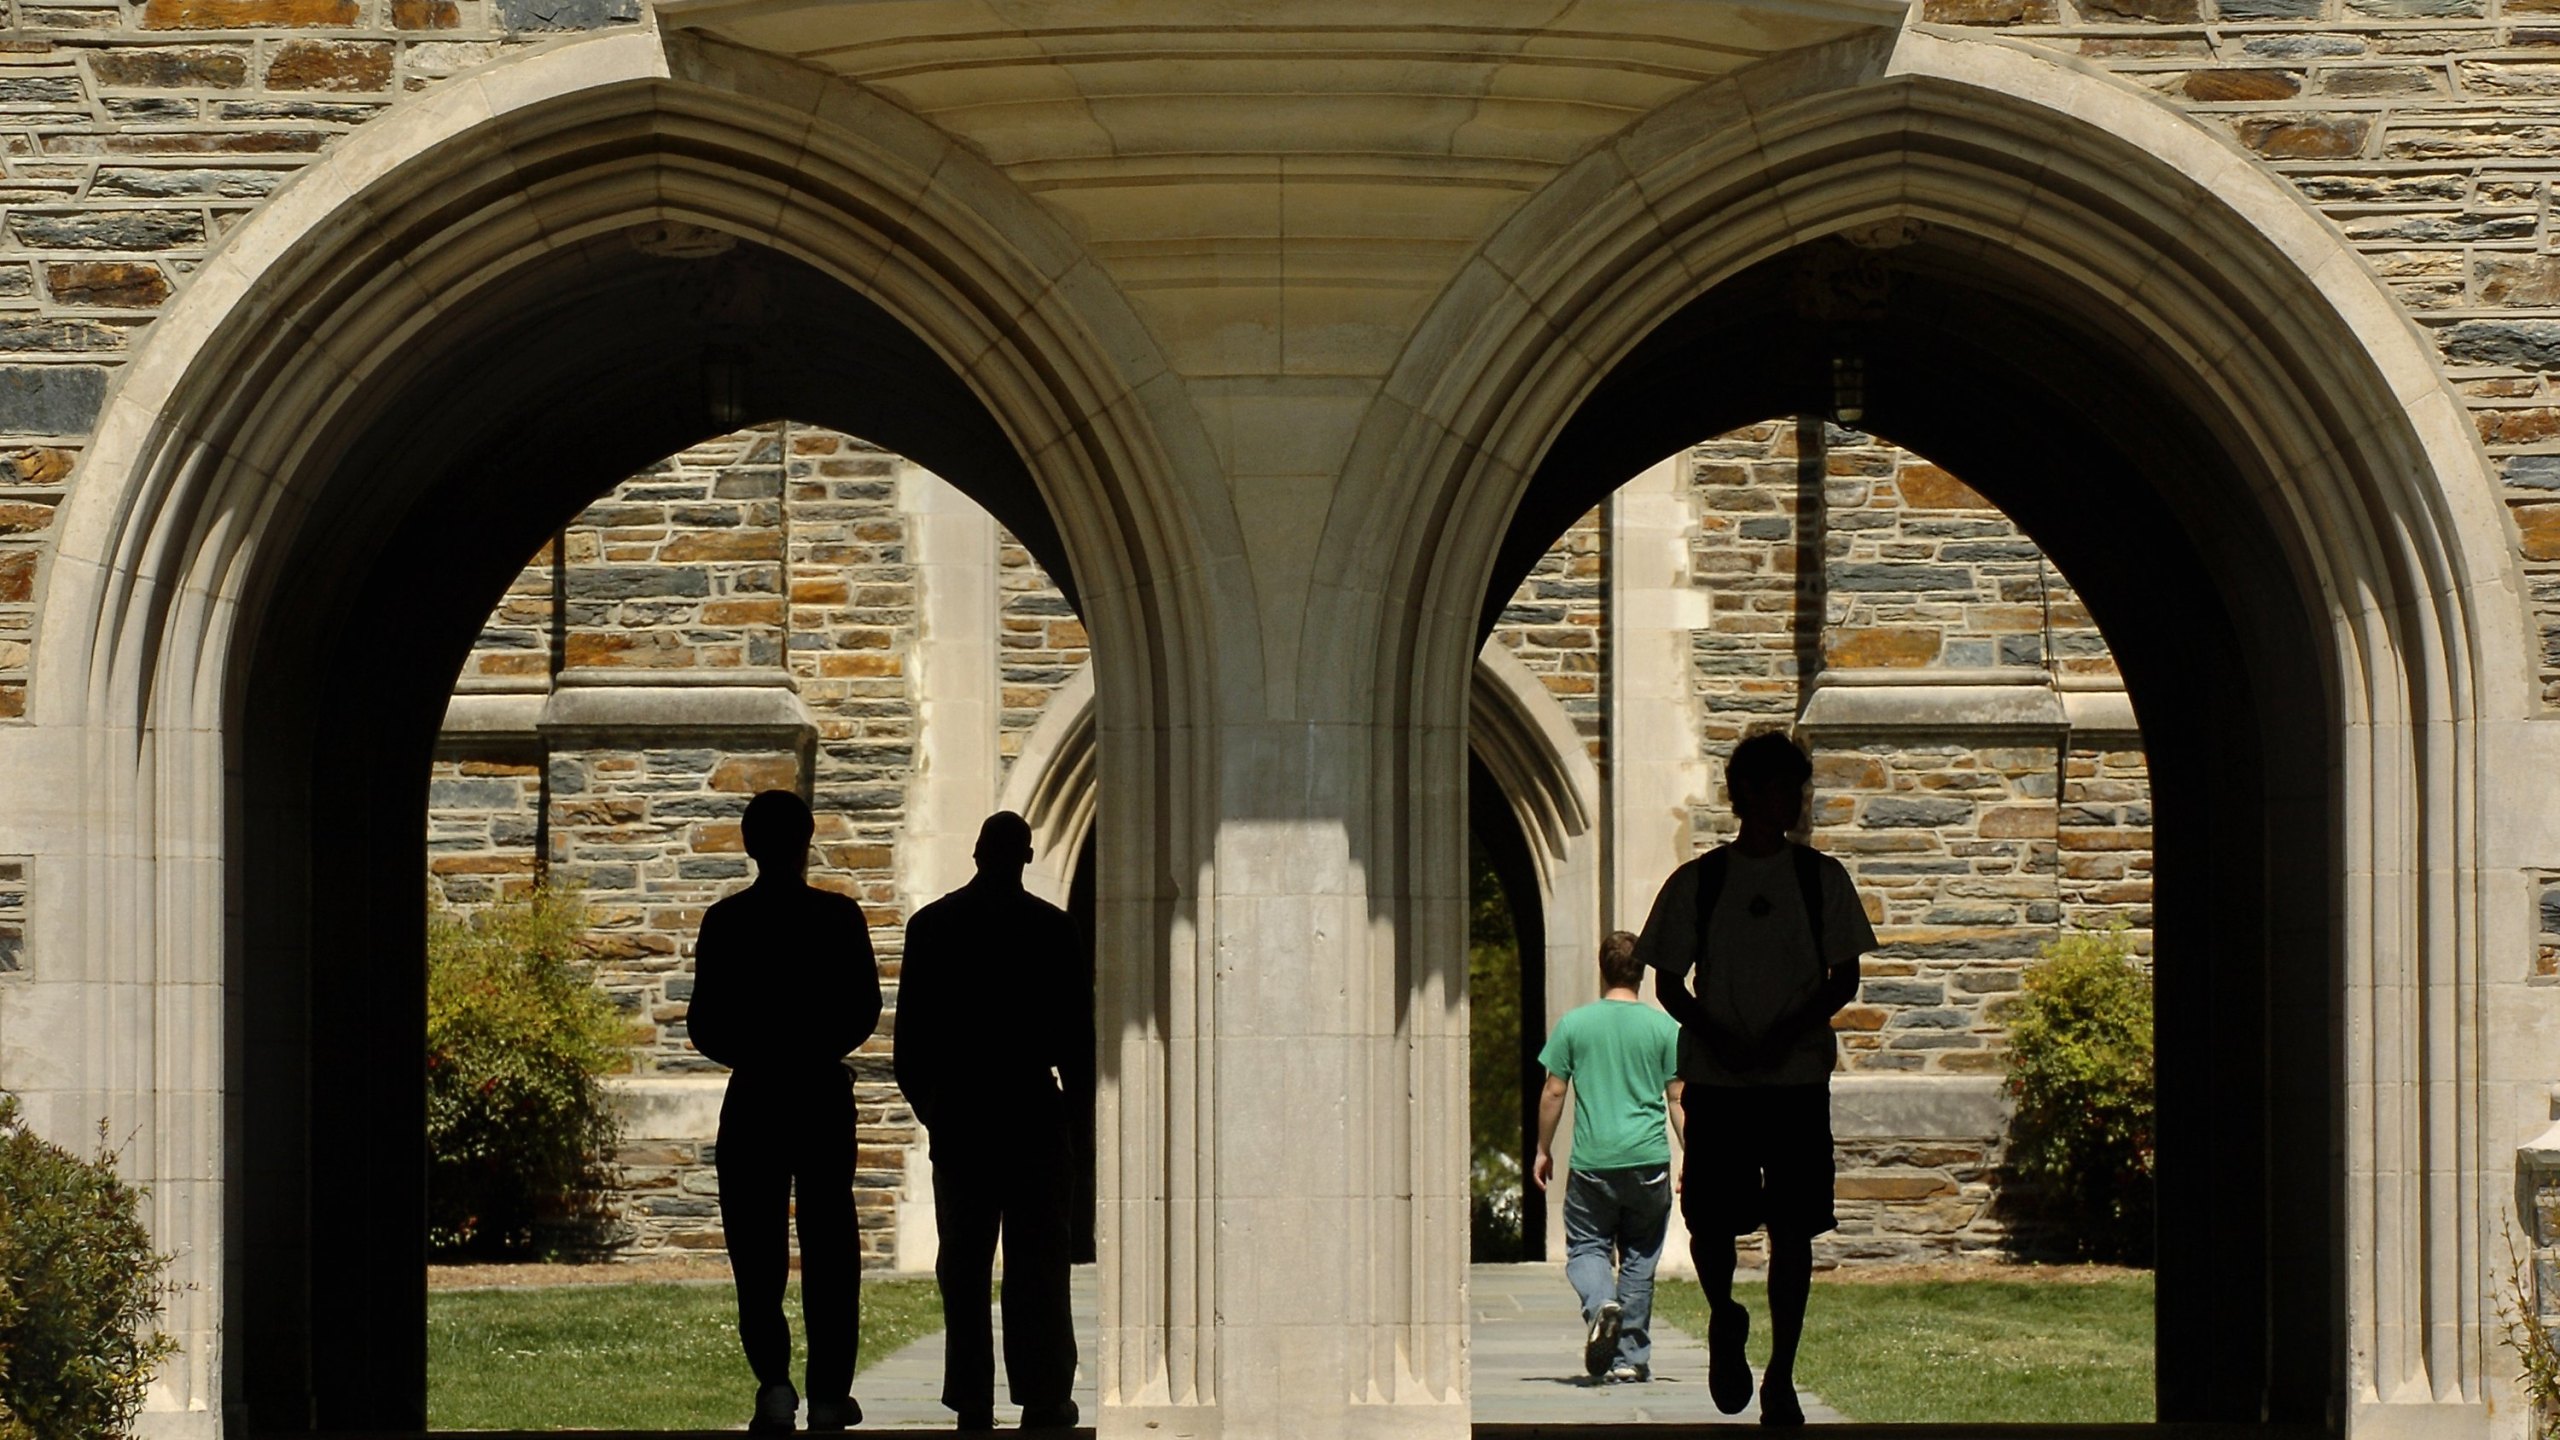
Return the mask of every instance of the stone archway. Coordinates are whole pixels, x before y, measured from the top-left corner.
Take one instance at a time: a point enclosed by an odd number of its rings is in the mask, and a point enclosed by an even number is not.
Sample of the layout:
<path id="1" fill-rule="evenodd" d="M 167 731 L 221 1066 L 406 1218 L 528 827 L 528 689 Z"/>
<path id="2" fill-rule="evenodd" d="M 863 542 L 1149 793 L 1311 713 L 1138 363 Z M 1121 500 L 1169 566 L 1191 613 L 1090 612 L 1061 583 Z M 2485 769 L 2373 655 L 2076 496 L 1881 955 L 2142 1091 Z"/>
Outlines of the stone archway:
<path id="1" fill-rule="evenodd" d="M 545 50 L 422 100 L 307 170 L 229 240 L 122 377 L 62 529 L 32 706 L 82 790 L 66 891 L 130 899 L 80 917 L 57 941 L 89 967 L 66 1023 L 104 1027 L 140 979 L 153 987 L 156 1020 L 80 1057 L 87 1078 L 64 1089 L 138 1127 L 158 1159 L 157 1232 L 183 1256 L 173 1319 L 189 1368 L 162 1381 L 166 1400 L 256 1431 L 414 1428 L 423 1418 L 416 1104 L 418 867 L 433 689 L 507 567 L 588 496 L 658 454 L 745 420 L 787 413 L 829 418 L 931 462 L 1075 581 L 1107 666 L 1097 709 L 1143 735 L 1187 704 L 1182 662 L 1169 653 L 1203 517 L 1216 529 L 1216 496 L 1172 497 L 1186 426 L 1130 397 L 1148 367 L 1146 337 L 1100 293 L 1061 302 L 1073 253 L 1001 186 L 967 187 L 968 159 L 910 118 L 799 69 L 712 44 L 631 33 Z M 1141 1147 L 1184 1102 L 1146 1083 L 1121 1087 L 1121 1131 Z M 1134 825 L 1101 841 L 1137 874 L 1162 871 L 1139 855 L 1184 836 Z M 1121 1016 L 1147 1014 L 1161 969 L 1112 976 Z M 1168 910 L 1130 907 L 1130 953 L 1163 952 Z M 1133 820 L 1156 777 L 1182 784 L 1179 768 L 1140 767 Z"/>
<path id="2" fill-rule="evenodd" d="M 1913 31 L 1774 61 L 1642 124 L 1523 208 L 1455 281 L 1355 450 L 1355 467 L 1433 474 L 1445 490 L 1336 520 L 1324 565 L 1394 565 L 1403 579 L 1375 613 L 1354 596 L 1322 623 L 1349 629 L 1412 613 L 1371 680 L 1413 726 L 1396 784 L 1428 795 L 1455 781 L 1454 713 L 1481 620 L 1596 486 L 1689 439 L 1754 414 L 1828 408 L 1827 375 L 1780 347 L 1739 348 L 1739 313 L 1786 319 L 1783 257 L 1834 237 L 1900 249 L 1913 279 L 1906 327 L 1873 337 L 1868 415 L 1982 484 L 2090 585 L 2163 766 L 2163 943 L 2207 959 L 2163 988 L 2164 1046 L 2191 1068 L 2163 1118 L 2162 1417 L 2466 1432 L 2486 1420 L 2484 1225 L 2469 1169 L 2513 1098 L 2465 1061 L 2501 1043 L 2480 1017 L 2483 945 L 2521 948 L 2522 877 L 2492 865 L 2480 821 L 2494 727 L 2533 713 L 2514 554 L 2476 443 L 2425 346 L 2335 232 L 2214 136 L 2123 85 L 2045 56 Z M 2020 453 L 2069 454 L 2138 512 L 2109 536 L 2022 470 Z M 1963 442 L 1950 367 L 2012 388 L 2012 451 Z M 2139 635 L 2146 577 L 2193 628 Z M 2101 578 L 2104 545 L 2131 540 L 2152 565 Z M 1400 851 L 1421 877 L 1447 862 L 1418 844 Z M 1409 925 L 1431 934 L 1436 907 L 1416 901 Z M 2073 401 L 2052 391 L 2064 375 L 2092 386 Z M 1640 421 L 1687 407 L 1670 433 Z"/>

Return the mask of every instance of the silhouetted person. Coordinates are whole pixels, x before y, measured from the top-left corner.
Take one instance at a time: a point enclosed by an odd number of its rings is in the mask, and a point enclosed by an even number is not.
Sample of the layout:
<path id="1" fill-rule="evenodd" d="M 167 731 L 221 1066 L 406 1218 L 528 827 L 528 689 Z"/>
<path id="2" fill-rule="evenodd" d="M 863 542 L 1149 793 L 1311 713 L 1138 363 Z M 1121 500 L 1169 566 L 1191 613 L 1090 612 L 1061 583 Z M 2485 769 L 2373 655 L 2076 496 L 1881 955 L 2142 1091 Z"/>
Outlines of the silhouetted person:
<path id="1" fill-rule="evenodd" d="M 1644 971 L 1633 934 L 1615 930 L 1604 939 L 1598 956 L 1603 998 L 1562 1016 L 1538 1057 L 1548 1074 L 1540 1099 L 1533 1177 L 1541 1191 L 1550 1187 L 1554 1171 L 1553 1140 L 1568 1089 L 1574 1102 L 1571 1162 L 1562 1211 L 1567 1245 L 1566 1275 L 1581 1301 L 1586 1330 L 1583 1363 L 1588 1374 L 1618 1382 L 1650 1380 L 1650 1320 L 1655 1270 L 1668 1227 L 1674 1192 L 1667 1121 L 1678 1124 L 1681 1083 L 1677 1075 L 1679 1027 L 1666 1013 L 1642 1002 L 1638 991 Z"/>
<path id="2" fill-rule="evenodd" d="M 1802 818 L 1810 762 L 1784 734 L 1765 733 L 1743 740 L 1727 762 L 1727 785 L 1742 828 L 1738 839 L 1678 868 L 1662 887 L 1639 941 L 1640 956 L 1658 975 L 1658 998 L 1683 1027 L 1682 1062 L 1686 1124 L 1682 1206 L 1701 1283 L 1710 1302 L 1710 1391 L 1720 1410 L 1735 1414 L 1750 1404 L 1752 1385 L 1744 1349 L 1749 1315 L 1732 1297 L 1736 1237 L 1766 1226 L 1772 1354 L 1759 1391 L 1763 1424 L 1802 1424 L 1792 1373 L 1810 1291 L 1812 1238 L 1836 1227 L 1828 1082 L 1837 1058 L 1830 1020 L 1858 991 L 1860 957 L 1878 944 L 1850 877 L 1839 863 L 1787 838 Z"/>
<path id="3" fill-rule="evenodd" d="M 789 1433 L 799 1401 L 789 1381 L 791 1343 L 783 1308 L 796 1183 L 811 1430 L 840 1430 L 861 1420 L 850 1393 L 859 1337 L 860 1254 L 852 1187 L 855 1158 L 855 1111 L 845 1058 L 872 1033 L 882 1011 L 882 996 L 866 919 L 856 901 L 805 883 L 813 815 L 797 794 L 776 790 L 757 794 L 743 814 L 743 841 L 757 868 L 754 883 L 708 908 L 699 930 L 688 1033 L 698 1051 L 731 1069 L 718 1128 L 716 1164 L 722 1220 L 737 1290 L 740 1339 L 759 1386 L 751 1432 Z"/>
<path id="4" fill-rule="evenodd" d="M 1072 1426 L 1079 1416 L 1071 1392 L 1077 1359 L 1069 1307 L 1070 1201 L 1075 1183 L 1066 1098 L 1090 1085 L 1094 1054 L 1092 1007 L 1078 932 L 1064 911 L 1025 892 L 1021 876 L 1032 855 L 1030 829 L 1020 816 L 1003 811 L 984 821 L 975 847 L 978 874 L 969 884 L 918 911 L 908 923 L 895 1026 L 895 1069 L 901 1088 L 929 1133 L 939 1250 L 935 1271 L 946 1318 L 944 1401 L 967 1431 L 993 1427 L 994 1362 L 990 1315 L 991 1268 L 1002 1233 L 1005 1367 L 1011 1395 L 1027 1428 Z"/>

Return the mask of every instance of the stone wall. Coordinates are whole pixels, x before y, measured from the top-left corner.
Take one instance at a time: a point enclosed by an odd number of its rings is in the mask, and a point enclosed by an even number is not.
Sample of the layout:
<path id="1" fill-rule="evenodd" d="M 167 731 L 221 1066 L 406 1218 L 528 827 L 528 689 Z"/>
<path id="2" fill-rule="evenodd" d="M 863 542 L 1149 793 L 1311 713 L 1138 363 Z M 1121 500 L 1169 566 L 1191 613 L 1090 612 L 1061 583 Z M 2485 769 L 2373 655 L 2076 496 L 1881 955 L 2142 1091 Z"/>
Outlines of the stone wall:
<path id="1" fill-rule="evenodd" d="M 2547 0 L 1923 0 L 1925 20 L 1997 29 L 2114 71 L 2228 134 L 2338 224 L 2435 343 L 2470 404 L 2474 421 L 2503 475 L 2541 634 L 2544 701 L 2560 704 L 2560 230 L 2554 230 L 2551 167 L 2560 157 L 2560 15 Z"/>
<path id="2" fill-rule="evenodd" d="M 298 170 L 401 98 L 560 32 L 638 21 L 640 0 L 7 0 L 0 48 L 0 518 L 0 721 L 24 715 L 34 609 L 53 517 L 72 480 L 110 382 L 163 308 L 228 231 Z"/>
<path id="3" fill-rule="evenodd" d="M 1067 683 L 1090 657 L 1090 638 L 1053 580 L 1016 538 L 999 529 L 999 674 L 1001 715 L 999 745 L 1008 770 L 1058 689 Z"/>
<path id="4" fill-rule="evenodd" d="M 1606 533 L 1603 509 L 1597 508 L 1578 518 L 1540 558 L 1500 614 L 1492 638 L 1513 653 L 1559 703 L 1597 761 L 1605 759 L 1604 658 Z"/>

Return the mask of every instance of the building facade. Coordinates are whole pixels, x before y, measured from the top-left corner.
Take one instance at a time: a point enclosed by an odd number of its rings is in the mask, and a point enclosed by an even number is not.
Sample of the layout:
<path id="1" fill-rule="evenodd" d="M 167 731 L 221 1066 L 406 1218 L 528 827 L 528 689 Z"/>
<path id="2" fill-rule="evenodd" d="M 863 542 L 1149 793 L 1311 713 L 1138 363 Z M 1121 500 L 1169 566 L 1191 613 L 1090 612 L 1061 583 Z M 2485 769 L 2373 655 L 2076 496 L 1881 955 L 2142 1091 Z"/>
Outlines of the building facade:
<path id="1" fill-rule="evenodd" d="M 732 0 L 11 0 L 0 72 L 0 1079 L 56 1137 L 115 1127 L 180 1284 L 150 1424 L 172 1435 L 403 1430 L 423 1417 L 418 1041 L 421 873 L 472 821 L 430 818 L 429 774 L 511 848 L 530 792 L 539 852 L 716 889 L 724 788 L 793 767 L 830 806 L 830 864 L 893 895 L 945 889 L 977 816 L 1015 798 L 1048 836 L 1090 833 L 1099 946 L 1100 1428 L 1113 1435 L 1457 1435 L 1467 1426 L 1464 824 L 1473 763 L 1493 775 L 1556 897 L 1544 925 L 1552 981 L 1712 826 L 1711 729 L 1786 715 L 1827 754 L 1820 837 L 1856 860 L 1895 932 L 1859 1084 L 1979 1084 L 2010 938 L 2081 910 L 2140 909 L 2146 829 L 2161 1022 L 2160 1414 L 2381 1436 L 2517 1436 L 2527 1424 L 2497 1327 L 2501 1222 L 2544 1232 L 2560 1004 L 2560 528 L 2551 29 L 2535 0 L 1965 0 L 1522 6 L 1433 1 L 1265 17 L 1165 0 L 1094 19 L 960 4 L 785 6 Z M 864 451 L 811 452 L 846 514 L 776 527 L 731 460 L 679 460 L 634 526 L 572 523 L 604 493 L 693 446 L 781 420 L 911 457 L 1011 535 L 1057 590 L 1046 598 L 978 517 L 924 505 L 899 541 L 862 534 Z M 1935 476 L 1825 434 L 1820 537 L 1806 536 L 1804 439 L 1748 426 L 1848 410 L 1996 505 L 2055 565 L 2026 625 L 2028 560 Z M 473 657 L 492 602 L 554 541 L 561 669 L 539 693 Z M 1797 494 L 1683 511 L 1705 482 L 1652 468 L 1707 435 L 1734 451 L 1683 465 L 1795 468 Z M 893 784 L 944 719 L 1019 757 L 952 786 Z M 631 977 L 678 973 L 647 914 L 624 924 Z M 729 671 L 710 684 L 580 683 L 648 663 Z M 994 636 L 996 659 L 933 673 L 933 634 Z M 2076 634 L 2072 595 L 2103 621 L 2120 697 Z M 1870 589 L 1887 560 L 1984 590 Z M 889 595 L 895 543 L 916 571 L 912 643 Z M 1005 591 L 930 584 L 992 550 Z M 1525 579 L 1541 622 L 1487 651 Z M 2006 735 L 1931 742 L 1926 727 L 1991 715 Z M 776 548 L 815 589 L 757 590 Z M 675 716 L 667 745 L 615 739 Z"/>

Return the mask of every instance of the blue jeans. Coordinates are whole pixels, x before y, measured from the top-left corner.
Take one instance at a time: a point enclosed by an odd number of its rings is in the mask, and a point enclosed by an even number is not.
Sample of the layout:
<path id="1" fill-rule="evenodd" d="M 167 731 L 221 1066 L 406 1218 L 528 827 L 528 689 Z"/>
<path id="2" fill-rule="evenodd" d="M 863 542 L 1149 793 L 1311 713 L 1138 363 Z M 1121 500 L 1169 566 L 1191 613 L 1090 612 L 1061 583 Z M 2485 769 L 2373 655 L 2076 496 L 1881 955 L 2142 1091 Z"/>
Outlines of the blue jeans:
<path id="1" fill-rule="evenodd" d="M 1567 1245 L 1566 1275 L 1580 1297 L 1586 1326 L 1598 1317 L 1601 1306 L 1614 1298 L 1622 1309 L 1617 1363 L 1650 1366 L 1649 1324 L 1656 1266 L 1666 1235 L 1674 1195 L 1668 1163 L 1615 1169 L 1570 1171 L 1563 1208 Z"/>

